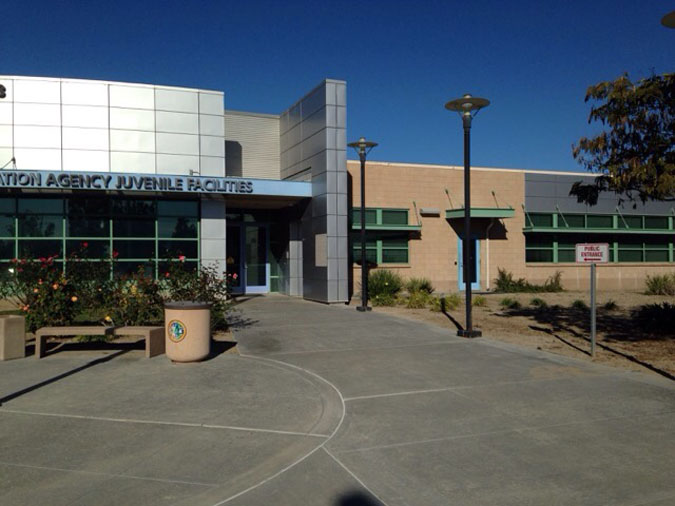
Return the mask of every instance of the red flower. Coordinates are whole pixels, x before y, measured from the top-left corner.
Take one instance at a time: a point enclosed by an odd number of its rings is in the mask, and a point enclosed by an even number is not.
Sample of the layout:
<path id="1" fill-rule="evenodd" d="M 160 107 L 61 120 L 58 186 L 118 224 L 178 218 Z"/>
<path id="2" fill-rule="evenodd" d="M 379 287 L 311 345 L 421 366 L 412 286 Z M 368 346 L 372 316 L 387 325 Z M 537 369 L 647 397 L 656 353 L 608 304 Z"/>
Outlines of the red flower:
<path id="1" fill-rule="evenodd" d="M 81 244 L 82 248 L 87 248 L 88 246 L 88 242 L 84 241 L 86 242 L 82 242 Z"/>
<path id="2" fill-rule="evenodd" d="M 170 277 L 170 273 L 168 272 L 166 272 L 165 275 L 166 278 L 169 278 Z"/>
<path id="3" fill-rule="evenodd" d="M 119 256 L 119 252 L 115 250 L 113 250 L 112 255 L 113 258 L 117 258 Z"/>

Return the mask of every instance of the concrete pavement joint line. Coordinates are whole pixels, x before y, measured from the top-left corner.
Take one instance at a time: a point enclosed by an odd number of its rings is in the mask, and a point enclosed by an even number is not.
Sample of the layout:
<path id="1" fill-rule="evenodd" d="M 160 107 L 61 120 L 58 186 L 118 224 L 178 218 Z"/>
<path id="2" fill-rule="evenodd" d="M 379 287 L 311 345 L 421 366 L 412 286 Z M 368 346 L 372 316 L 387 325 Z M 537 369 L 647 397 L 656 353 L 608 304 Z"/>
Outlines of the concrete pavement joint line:
<path id="1" fill-rule="evenodd" d="M 45 470 L 83 474 L 117 478 L 121 478 L 148 481 L 167 483 L 192 485 L 212 488 L 217 486 L 220 484 L 210 483 L 195 482 L 180 480 L 176 480 L 160 478 L 155 478 L 121 474 L 100 472 L 85 470 L 72 469 L 44 466 L 38 466 L 8 462 L 4 461 L 0 461 L 0 465 L 15 467 Z"/>
<path id="2" fill-rule="evenodd" d="M 297 369 L 317 378 L 325 383 L 335 390 L 341 401 L 342 407 L 342 413 L 339 422 L 329 437 L 308 453 L 279 471 L 266 478 L 258 483 L 219 502 L 212 506 L 220 506 L 229 502 L 261 486 L 279 476 L 302 462 L 319 450 L 329 441 L 333 438 L 340 428 L 344 420 L 346 411 L 343 397 L 339 389 L 332 383 L 324 378 L 313 372 L 298 366 L 267 358 L 261 357 L 256 357 L 251 355 L 241 354 L 240 356 L 251 359 L 272 362 L 287 367 Z"/>
<path id="3" fill-rule="evenodd" d="M 327 454 L 341 467 L 350 475 L 367 491 L 380 502 L 383 506 L 387 506 L 387 503 L 384 501 L 367 486 L 366 486 L 364 482 L 360 479 L 350 470 L 338 459 L 326 448 L 324 446 L 323 451 Z"/>
<path id="4" fill-rule="evenodd" d="M 433 389 L 426 389 L 377 394 L 349 397 L 344 398 L 345 402 L 400 396 L 441 392 L 465 390 L 474 388 L 491 387 L 496 385 L 501 386 L 516 385 L 537 382 L 542 382 L 561 381 L 571 379 L 567 377 L 562 377 L 558 378 L 534 378 L 523 380 L 517 380 L 505 382 L 470 385 L 461 385 L 450 387 L 445 387 Z M 593 376 L 610 376 L 612 375 L 593 374 Z M 468 398 L 470 397 L 462 396 Z"/>
<path id="5" fill-rule="evenodd" d="M 341 348 L 329 349 L 309 350 L 282 352 L 278 352 L 266 353 L 265 356 L 274 356 L 295 355 L 304 354 L 327 353 L 359 351 L 391 350 L 398 349 L 406 349 L 404 348 L 444 345 L 451 345 L 466 344 L 465 342 L 459 341 L 446 341 L 440 341 L 391 346 L 369 347 L 361 347 Z"/>
<path id="6" fill-rule="evenodd" d="M 216 429 L 267 433 L 283 435 L 302 436 L 321 438 L 328 438 L 329 435 L 269 429 L 253 428 L 199 423 L 149 420 L 118 418 L 98 417 L 85 415 L 63 414 L 55 413 L 35 412 L 0 408 L 0 413 L 8 413 L 26 415 L 66 418 L 120 423 L 160 425 L 197 428 Z"/>
<path id="7" fill-rule="evenodd" d="M 633 414 L 613 417 L 609 417 L 568 422 L 564 423 L 527 427 L 520 427 L 509 429 L 451 436 L 412 441 L 367 447 L 336 451 L 339 454 L 346 454 L 401 447 L 462 439 L 467 439 L 495 435 L 517 433 L 523 433 L 532 431 L 577 425 L 602 422 L 613 420 L 647 418 L 672 414 L 675 413 L 675 411 L 667 411 L 663 412 L 640 415 Z"/>

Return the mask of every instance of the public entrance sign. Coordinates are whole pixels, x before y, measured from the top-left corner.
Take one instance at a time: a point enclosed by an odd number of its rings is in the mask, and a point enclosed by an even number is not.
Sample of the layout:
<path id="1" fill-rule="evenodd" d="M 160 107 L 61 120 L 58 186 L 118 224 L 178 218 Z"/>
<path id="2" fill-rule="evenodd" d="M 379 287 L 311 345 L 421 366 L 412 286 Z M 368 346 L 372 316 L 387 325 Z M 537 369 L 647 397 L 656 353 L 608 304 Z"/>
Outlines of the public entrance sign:
<path id="1" fill-rule="evenodd" d="M 596 336 L 596 264 L 609 262 L 609 243 L 579 243 L 575 245 L 576 263 L 590 264 L 590 297 L 591 301 L 590 310 L 590 328 L 591 356 L 595 358 Z"/>
<path id="2" fill-rule="evenodd" d="M 609 243 L 580 243 L 575 245 L 576 259 L 576 263 L 584 263 L 588 264 L 595 263 L 609 263 Z"/>

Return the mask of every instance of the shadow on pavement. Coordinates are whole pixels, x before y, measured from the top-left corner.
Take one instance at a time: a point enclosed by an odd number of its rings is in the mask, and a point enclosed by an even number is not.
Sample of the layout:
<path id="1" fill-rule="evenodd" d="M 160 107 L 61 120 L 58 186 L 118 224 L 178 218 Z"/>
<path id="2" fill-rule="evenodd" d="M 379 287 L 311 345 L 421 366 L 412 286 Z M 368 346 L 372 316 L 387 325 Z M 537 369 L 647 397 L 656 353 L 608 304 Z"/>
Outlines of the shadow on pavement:
<path id="1" fill-rule="evenodd" d="M 382 506 L 382 502 L 378 501 L 371 496 L 360 491 L 356 491 L 352 492 L 349 492 L 339 497 L 333 506 Z"/>
<path id="2" fill-rule="evenodd" d="M 128 353 L 132 349 L 124 349 L 110 355 L 96 359 L 76 368 L 47 379 L 28 387 L 0 398 L 0 405 L 7 402 L 46 386 L 85 370 L 95 366 L 109 361 L 124 354 Z"/>

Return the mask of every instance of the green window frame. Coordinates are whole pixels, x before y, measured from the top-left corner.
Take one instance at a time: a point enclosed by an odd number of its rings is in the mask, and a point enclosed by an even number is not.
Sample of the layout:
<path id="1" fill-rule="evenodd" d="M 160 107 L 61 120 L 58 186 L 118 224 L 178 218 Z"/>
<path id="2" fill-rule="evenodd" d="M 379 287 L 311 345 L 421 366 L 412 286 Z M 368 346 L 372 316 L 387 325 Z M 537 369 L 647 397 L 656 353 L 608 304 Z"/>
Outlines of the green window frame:
<path id="1" fill-rule="evenodd" d="M 526 250 L 525 255 L 527 263 L 575 263 L 575 243 L 608 243 L 610 247 L 610 263 L 671 263 L 675 262 L 675 243 L 672 235 L 646 235 L 624 234 L 609 235 L 603 234 L 568 234 L 526 233 Z"/>
<path id="2" fill-rule="evenodd" d="M 148 273 L 157 277 L 165 266 L 182 255 L 187 266 L 198 267 L 200 262 L 200 208 L 198 200 L 143 199 L 84 196 L 61 198 L 30 196 L 0 196 L 0 269 L 16 258 L 37 258 L 56 255 L 56 260 L 67 271 L 65 259 L 74 252 L 89 261 L 110 262 L 114 259 L 115 273 L 131 272 L 144 264 Z"/>
<path id="3" fill-rule="evenodd" d="M 366 240 L 366 260 L 379 265 L 404 264 L 409 264 L 409 238 L 407 234 L 368 234 Z M 359 233 L 352 233 L 352 246 L 353 264 L 361 265 L 361 246 Z"/>
<path id="4" fill-rule="evenodd" d="M 400 208 L 365 208 L 366 221 L 366 225 L 408 225 L 409 211 L 408 209 Z M 352 208 L 352 224 L 359 227 L 361 223 L 361 212 L 360 208 Z"/>
<path id="5" fill-rule="evenodd" d="M 547 230 L 604 230 L 602 229 L 619 231 L 626 230 L 642 230 L 654 232 L 660 232 L 675 231 L 675 217 L 663 215 L 625 215 L 617 213 L 613 214 L 573 213 L 542 213 L 526 211 L 525 232 L 530 229 Z"/>

